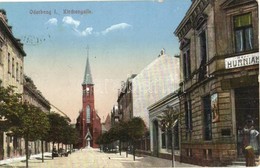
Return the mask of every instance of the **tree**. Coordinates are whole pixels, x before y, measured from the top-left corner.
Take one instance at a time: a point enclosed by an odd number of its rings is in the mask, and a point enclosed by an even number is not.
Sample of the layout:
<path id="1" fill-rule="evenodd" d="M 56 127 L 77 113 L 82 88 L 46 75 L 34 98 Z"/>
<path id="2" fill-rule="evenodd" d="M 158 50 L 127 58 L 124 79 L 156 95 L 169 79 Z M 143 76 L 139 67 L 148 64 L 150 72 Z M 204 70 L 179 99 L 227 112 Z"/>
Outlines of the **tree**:
<path id="1" fill-rule="evenodd" d="M 19 124 L 17 124 L 13 125 L 10 129 L 11 130 L 13 135 L 20 137 L 23 137 L 25 140 L 26 160 L 26 167 L 28 167 L 28 160 L 29 156 L 28 143 L 30 141 L 34 141 L 40 139 L 42 139 L 43 135 L 46 135 L 49 129 L 49 122 L 46 113 L 45 113 L 39 108 L 26 102 L 21 105 L 22 107 L 23 108 L 18 111 L 17 112 L 17 120 Z"/>
<path id="2" fill-rule="evenodd" d="M 144 136 L 144 135 L 146 131 L 146 126 L 142 118 L 138 117 L 135 117 L 131 119 L 128 123 L 128 135 L 131 141 L 132 141 L 133 149 L 133 158 L 135 161 L 135 144 L 136 146 L 135 142 Z"/>
<path id="3" fill-rule="evenodd" d="M 121 156 L 121 143 L 123 142 L 127 142 L 129 140 L 128 129 L 128 123 L 123 121 L 120 121 L 119 123 L 114 126 L 117 127 L 118 136 L 119 144 L 119 150 Z"/>
<path id="4" fill-rule="evenodd" d="M 53 144 L 53 148 L 55 143 L 60 143 L 64 141 L 64 132 L 66 132 L 66 129 L 69 124 L 68 121 L 68 119 L 64 117 L 57 113 L 51 112 L 48 116 L 48 117 L 50 124 L 50 128 L 47 135 L 43 138 L 48 142 L 52 142 Z"/>
<path id="5" fill-rule="evenodd" d="M 172 107 L 168 107 L 167 105 L 168 109 L 162 112 L 164 113 L 160 116 L 157 117 L 160 119 L 160 123 L 161 123 L 160 125 L 161 129 L 166 131 L 168 136 L 170 132 L 172 135 L 172 145 L 171 143 L 172 147 L 172 167 L 175 167 L 174 149 L 174 127 L 176 124 L 177 118 L 178 120 L 179 115 L 176 110 L 175 111 Z"/>
<path id="6" fill-rule="evenodd" d="M 0 120 L 1 118 L 0 125 L 0 131 L 4 131 L 7 132 L 12 126 L 19 125 L 19 120 L 18 113 L 22 110 L 21 97 L 22 99 L 21 94 L 15 93 L 14 90 L 15 87 L 13 86 L 9 86 L 6 88 L 5 88 L 2 86 L 0 86 Z M 0 83 L 1 85 L 1 80 Z"/>
<path id="7" fill-rule="evenodd" d="M 79 135 L 76 129 L 74 128 L 70 125 L 66 125 L 64 128 L 63 135 L 63 140 L 62 142 L 67 145 L 70 145 L 78 143 L 79 139 Z"/>

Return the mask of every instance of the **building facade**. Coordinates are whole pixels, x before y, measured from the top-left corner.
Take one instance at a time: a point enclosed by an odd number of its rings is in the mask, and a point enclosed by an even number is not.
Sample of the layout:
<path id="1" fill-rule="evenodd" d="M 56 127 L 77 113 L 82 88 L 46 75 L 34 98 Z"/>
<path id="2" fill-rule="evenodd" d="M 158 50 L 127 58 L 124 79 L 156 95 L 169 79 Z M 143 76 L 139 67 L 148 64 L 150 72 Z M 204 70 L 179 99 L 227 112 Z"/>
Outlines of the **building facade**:
<path id="1" fill-rule="evenodd" d="M 9 27 L 7 16 L 5 10 L 0 9 L 0 75 L 1 85 L 5 87 L 10 86 L 10 85 L 15 86 L 15 92 L 22 94 L 23 92 L 23 85 L 24 63 L 24 58 L 26 54 L 23 48 L 23 44 L 21 43 L 19 39 L 15 38 L 14 34 L 13 34 L 11 25 Z M 21 140 L 12 137 L 6 136 L 6 133 L 0 132 L 0 159 L 12 157 L 21 154 L 21 149 L 23 148 L 21 145 Z"/>
<path id="2" fill-rule="evenodd" d="M 152 155 L 158 157 L 170 159 L 172 158 L 172 138 L 173 136 L 174 138 L 174 150 L 175 158 L 176 160 L 180 160 L 180 138 L 179 123 L 177 118 L 174 122 L 174 136 L 172 134 L 172 132 L 167 132 L 163 126 L 163 124 L 159 116 L 162 116 L 164 111 L 173 110 L 172 112 L 176 113 L 177 117 L 179 114 L 179 90 L 176 90 L 176 91 L 166 96 L 160 100 L 148 107 L 149 112 L 150 132 L 150 142 Z"/>
<path id="3" fill-rule="evenodd" d="M 258 6 L 256 0 L 221 0 L 217 1 L 203 0 L 193 1 L 185 16 L 175 31 L 180 41 L 180 62 L 181 80 L 180 111 L 183 117 L 181 121 L 181 161 L 204 166 L 216 166 L 229 164 L 233 161 L 244 156 L 244 148 L 249 145 L 253 146 L 255 154 L 259 155 L 258 150 L 259 136 L 252 136 L 253 132 L 259 131 L 259 85 L 258 80 L 259 70 L 258 66 L 259 62 L 258 23 Z"/>
<path id="4" fill-rule="evenodd" d="M 135 78 L 136 74 L 132 74 L 126 81 L 121 83 L 121 88 L 119 91 L 119 95 L 117 100 L 118 108 L 118 113 L 117 115 L 119 120 L 126 121 L 128 121 L 133 118 L 133 99 L 132 84 L 132 80 Z"/>
<path id="5" fill-rule="evenodd" d="M 80 133 L 81 138 L 79 146 L 80 148 L 91 147 L 96 148 L 100 147 L 96 143 L 97 138 L 98 138 L 101 133 L 101 128 L 102 130 L 101 124 L 101 120 L 95 110 L 94 88 L 94 84 L 92 80 L 92 76 L 90 68 L 89 59 L 88 57 L 87 59 L 85 71 L 84 78 L 82 85 L 82 109 L 77 120 L 77 127 Z"/>
<path id="6" fill-rule="evenodd" d="M 31 78 L 25 75 L 24 76 L 24 80 L 23 87 L 24 85 L 23 97 L 25 102 L 29 102 L 28 103 L 40 108 L 42 111 L 48 114 L 50 111 L 51 107 L 49 102 L 41 93 L 37 88 Z M 45 153 L 47 151 L 51 151 L 50 143 L 44 142 L 43 143 L 39 140 L 33 142 L 29 142 L 31 151 L 32 151 L 32 154 L 38 154 L 44 149 Z M 42 147 L 43 144 L 43 148 Z"/>

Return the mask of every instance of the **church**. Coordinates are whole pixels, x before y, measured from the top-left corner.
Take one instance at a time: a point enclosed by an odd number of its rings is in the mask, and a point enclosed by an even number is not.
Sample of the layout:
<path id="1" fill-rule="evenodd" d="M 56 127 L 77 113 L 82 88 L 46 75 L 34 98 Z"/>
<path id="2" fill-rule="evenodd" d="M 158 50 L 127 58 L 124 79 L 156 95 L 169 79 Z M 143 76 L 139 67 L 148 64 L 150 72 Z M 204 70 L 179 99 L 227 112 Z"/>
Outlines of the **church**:
<path id="1" fill-rule="evenodd" d="M 101 133 L 101 120 L 95 110 L 95 105 L 94 88 L 94 84 L 92 78 L 91 70 L 90 68 L 89 57 L 87 57 L 84 78 L 82 85 L 82 109 L 79 113 L 79 115 L 77 119 L 76 127 L 79 132 L 80 136 L 80 139 L 78 144 L 78 148 L 84 148 L 88 147 L 97 148 L 100 146 L 95 142 Z"/>

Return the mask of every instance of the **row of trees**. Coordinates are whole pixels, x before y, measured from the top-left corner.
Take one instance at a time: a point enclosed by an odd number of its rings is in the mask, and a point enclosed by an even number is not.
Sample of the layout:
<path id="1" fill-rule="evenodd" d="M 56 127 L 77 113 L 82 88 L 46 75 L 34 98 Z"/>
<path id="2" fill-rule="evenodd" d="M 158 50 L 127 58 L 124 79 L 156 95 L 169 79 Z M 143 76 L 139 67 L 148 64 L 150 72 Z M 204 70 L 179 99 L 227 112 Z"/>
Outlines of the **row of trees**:
<path id="1" fill-rule="evenodd" d="M 77 142 L 78 138 L 77 132 L 75 128 L 71 127 L 69 123 L 69 118 L 66 118 L 56 113 L 48 113 L 43 112 L 40 108 L 30 104 L 27 102 L 23 102 L 21 94 L 15 93 L 13 85 L 6 88 L 0 86 L 0 132 L 8 132 L 8 136 L 13 136 L 21 138 L 24 138 L 25 142 L 26 162 L 26 167 L 28 167 L 28 156 L 29 152 L 28 147 L 28 142 L 31 141 L 42 140 L 42 161 L 44 161 L 43 152 L 43 142 L 61 143 L 66 144 L 73 144 Z"/>
<path id="2" fill-rule="evenodd" d="M 146 126 L 142 118 L 138 117 L 135 117 L 130 120 L 131 121 L 123 122 L 125 121 L 120 121 L 120 122 L 115 124 L 108 132 L 106 132 L 99 136 L 97 143 L 100 145 L 107 145 L 112 143 L 116 141 L 119 141 L 119 150 L 121 156 L 121 143 L 123 142 L 127 142 L 131 144 L 132 144 L 133 150 L 133 156 L 135 161 L 135 154 L 136 142 L 144 136 L 147 130 Z"/>

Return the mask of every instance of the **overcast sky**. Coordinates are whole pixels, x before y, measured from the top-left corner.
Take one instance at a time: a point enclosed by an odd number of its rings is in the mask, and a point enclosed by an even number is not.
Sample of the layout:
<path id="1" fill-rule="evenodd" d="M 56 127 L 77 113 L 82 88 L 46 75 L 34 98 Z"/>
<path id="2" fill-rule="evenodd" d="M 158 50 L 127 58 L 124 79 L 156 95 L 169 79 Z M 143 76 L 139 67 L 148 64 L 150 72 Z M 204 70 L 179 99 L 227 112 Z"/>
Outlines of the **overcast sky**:
<path id="1" fill-rule="evenodd" d="M 37 87 L 48 100 L 68 115 L 74 123 L 78 113 L 82 107 L 82 85 L 87 55 L 87 46 L 89 46 L 89 58 L 94 84 L 95 82 L 95 106 L 101 119 L 104 120 L 107 114 L 111 112 L 112 107 L 116 103 L 118 90 L 122 81 L 126 80 L 131 74 L 138 73 L 147 65 L 157 58 L 162 48 L 165 48 L 167 54 L 173 56 L 179 53 L 179 42 L 173 33 L 191 4 L 191 0 L 151 0 L 118 2 L 116 0 L 105 2 L 29 2 L 5 2 L 0 3 L 0 8 L 6 9 L 9 25 L 13 26 L 13 32 L 16 37 L 21 39 L 24 44 L 24 49 L 27 54 L 24 61 L 25 67 L 25 74 L 31 77 Z"/>

